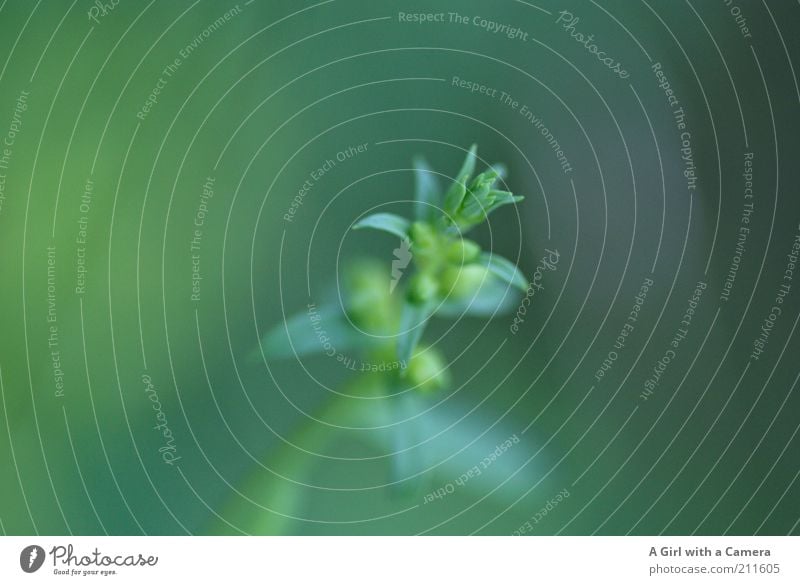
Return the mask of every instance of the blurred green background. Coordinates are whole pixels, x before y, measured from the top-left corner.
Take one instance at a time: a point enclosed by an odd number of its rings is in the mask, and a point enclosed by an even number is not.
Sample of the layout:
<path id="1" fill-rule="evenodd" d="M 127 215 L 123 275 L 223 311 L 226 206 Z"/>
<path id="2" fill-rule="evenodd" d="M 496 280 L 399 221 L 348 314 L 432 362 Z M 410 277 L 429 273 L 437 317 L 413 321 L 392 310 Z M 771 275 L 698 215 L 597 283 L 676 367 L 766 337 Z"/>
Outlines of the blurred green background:
<path id="1" fill-rule="evenodd" d="M 8 2 L 0 6 L 0 130 L 5 142 L 0 168 L 0 367 L 4 432 L 0 433 L 0 524 L 6 534 L 557 534 L 797 534 L 800 509 L 797 367 L 800 283 L 791 256 L 800 228 L 797 4 L 785 2 L 478 2 L 255 1 L 245 2 Z M 263 362 L 252 353 L 266 330 L 335 290 L 338 275 L 357 257 L 372 256 L 390 269 L 395 241 L 379 233 L 350 233 L 352 223 L 372 209 L 408 214 L 413 191 L 412 156 L 422 153 L 438 173 L 453 174 L 473 141 L 485 163 L 505 162 L 511 188 L 526 200 L 496 213 L 475 235 L 482 245 L 517 261 L 530 276 L 548 248 L 561 256 L 515 335 L 509 317 L 435 322 L 425 334 L 450 359 L 452 389 L 403 401 L 356 399 L 357 386 L 371 383 L 326 356 Z M 684 338 L 649 395 L 644 388 L 680 328 L 698 281 L 706 285 Z M 647 278 L 653 282 L 623 348 L 613 347 Z M 477 476 L 458 482 L 510 437 L 518 439 Z M 591 43 L 629 72 L 624 79 L 598 60 Z M 313 172 L 315 177 L 289 222 L 291 203 Z M 440 21 L 406 22 L 405 14 L 441 13 Z M 752 199 L 745 192 L 747 154 L 752 153 Z M 752 357 L 763 326 L 769 331 L 762 354 Z M 680 106 L 670 106 L 658 62 Z M 483 93 L 458 86 L 460 79 L 487 87 Z M 616 349 L 612 367 L 597 377 L 604 360 Z M 685 112 L 686 129 L 676 127 L 675 108 Z M 557 141 L 571 170 L 560 163 L 552 142 Z M 521 29 L 516 36 L 494 31 L 502 25 Z M 364 152 L 335 158 L 358 144 Z"/>

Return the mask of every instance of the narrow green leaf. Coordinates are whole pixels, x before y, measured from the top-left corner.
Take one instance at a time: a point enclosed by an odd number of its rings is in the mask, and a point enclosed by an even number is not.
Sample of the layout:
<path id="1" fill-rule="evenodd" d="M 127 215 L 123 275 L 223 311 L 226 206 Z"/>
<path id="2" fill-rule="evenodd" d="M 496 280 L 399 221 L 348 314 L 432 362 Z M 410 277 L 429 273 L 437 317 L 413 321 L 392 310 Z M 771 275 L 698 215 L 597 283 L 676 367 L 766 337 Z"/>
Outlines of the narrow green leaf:
<path id="1" fill-rule="evenodd" d="M 466 183 L 473 174 L 475 169 L 476 162 L 477 144 L 472 144 L 467 154 L 457 177 L 458 182 Z"/>
<path id="2" fill-rule="evenodd" d="M 496 317 L 508 313 L 516 308 L 519 301 L 519 295 L 505 283 L 493 278 L 487 278 L 475 294 L 458 299 L 449 299 L 442 303 L 436 313 L 440 317 L 457 318 L 461 316 L 488 317 Z"/>
<path id="3" fill-rule="evenodd" d="M 484 192 L 483 197 L 479 194 L 475 193 L 468 193 L 465 197 L 465 201 L 462 206 L 461 214 L 460 215 L 465 218 L 480 218 L 480 221 L 485 220 L 485 216 L 489 211 L 494 200 L 486 198 L 488 194 Z"/>
<path id="4" fill-rule="evenodd" d="M 440 199 L 441 193 L 438 179 L 436 175 L 429 166 L 424 158 L 418 156 L 413 159 L 413 165 L 415 173 L 415 217 L 419 220 L 428 220 L 438 214 L 441 203 Z"/>
<path id="5" fill-rule="evenodd" d="M 434 305 L 434 301 L 429 301 L 422 303 L 413 303 L 406 301 L 403 306 L 397 340 L 397 354 L 399 362 L 407 364 L 409 361 L 423 333 L 426 319 L 431 315 L 431 311 Z"/>
<path id="6" fill-rule="evenodd" d="M 493 274 L 499 278 L 504 282 L 513 286 L 524 292 L 528 289 L 528 281 L 515 264 L 503 257 L 496 254 L 488 253 L 482 253 L 477 262 L 484 266 Z"/>
<path id="7" fill-rule="evenodd" d="M 335 351 L 344 351 L 358 346 L 368 339 L 349 324 L 337 305 L 320 307 L 314 306 L 290 316 L 284 323 L 277 324 L 265 333 L 261 340 L 261 350 L 257 346 L 249 357 L 257 362 L 262 359 L 261 353 L 268 359 L 283 359 L 321 354 L 335 347 Z"/>
<path id="8" fill-rule="evenodd" d="M 489 212 L 503 205 L 515 203 L 523 200 L 524 196 L 516 196 L 507 191 L 492 190 L 489 195 L 495 198 L 494 199 L 489 210 Z"/>
<path id="9" fill-rule="evenodd" d="M 409 221 L 402 217 L 391 213 L 377 213 L 368 216 L 362 219 L 353 226 L 353 229 L 357 229 L 370 228 L 387 232 L 395 235 L 403 239 L 407 237 L 410 225 Z"/>
<path id="10" fill-rule="evenodd" d="M 482 202 L 469 194 L 464 198 L 470 200 L 466 203 L 462 205 L 457 222 L 459 228 L 462 234 L 487 220 L 489 214 L 503 205 L 515 203 L 525 198 L 521 196 L 515 196 L 508 192 L 492 190 L 488 193 Z"/>
<path id="11" fill-rule="evenodd" d="M 474 172 L 476 161 L 477 144 L 473 144 L 470 148 L 466 156 L 461 168 L 455 178 L 454 182 L 448 190 L 445 196 L 445 203 L 444 207 L 445 213 L 451 216 L 455 216 L 464 198 L 468 181 L 471 176 Z"/>
<path id="12" fill-rule="evenodd" d="M 461 205 L 466 193 L 466 186 L 462 183 L 456 181 L 450 187 L 445 197 L 444 209 L 446 216 L 453 218 L 455 217 Z"/>

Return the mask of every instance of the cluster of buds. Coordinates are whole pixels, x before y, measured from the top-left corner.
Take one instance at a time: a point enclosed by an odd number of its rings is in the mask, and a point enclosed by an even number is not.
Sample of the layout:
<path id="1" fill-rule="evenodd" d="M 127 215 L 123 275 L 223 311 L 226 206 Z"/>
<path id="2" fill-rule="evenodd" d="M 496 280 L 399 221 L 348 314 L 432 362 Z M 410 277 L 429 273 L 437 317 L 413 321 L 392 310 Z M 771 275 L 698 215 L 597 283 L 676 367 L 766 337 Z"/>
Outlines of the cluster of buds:
<path id="1" fill-rule="evenodd" d="M 415 272 L 407 288 L 396 343 L 397 359 L 409 361 L 406 377 L 420 388 L 431 389 L 447 385 L 446 368 L 443 357 L 435 348 L 418 346 L 424 324 L 441 308 L 457 304 L 469 311 L 471 303 L 462 303 L 479 297 L 487 284 L 506 285 L 493 288 L 491 301 L 499 305 L 507 288 L 527 289 L 527 281 L 512 262 L 492 253 L 484 253 L 476 242 L 463 237 L 467 231 L 485 221 L 490 213 L 503 205 L 516 203 L 524 198 L 494 187 L 503 174 L 499 167 L 491 167 L 474 177 L 476 162 L 476 146 L 472 145 L 452 185 L 443 193 L 436 184 L 435 175 L 421 159 L 415 161 L 417 180 L 416 199 L 419 203 L 414 223 L 394 214 L 380 213 L 362 218 L 354 227 L 379 229 L 409 241 Z"/>
<path id="2" fill-rule="evenodd" d="M 433 225 L 422 221 L 412 224 L 409 233 L 414 253 L 414 259 L 417 271 L 408 288 L 407 296 L 409 301 L 417 304 L 424 303 L 436 298 L 462 298 L 475 291 L 486 277 L 486 267 L 474 263 L 480 258 L 481 248 L 476 242 L 459 236 L 436 230 Z"/>
<path id="3" fill-rule="evenodd" d="M 469 152 L 461 171 L 445 196 L 443 222 L 445 226 L 452 226 L 462 233 L 485 221 L 490 213 L 501 206 L 521 201 L 523 197 L 514 195 L 507 191 L 495 189 L 495 184 L 502 177 L 496 168 L 491 168 L 469 180 L 474 171 L 475 161 L 475 146 Z"/>

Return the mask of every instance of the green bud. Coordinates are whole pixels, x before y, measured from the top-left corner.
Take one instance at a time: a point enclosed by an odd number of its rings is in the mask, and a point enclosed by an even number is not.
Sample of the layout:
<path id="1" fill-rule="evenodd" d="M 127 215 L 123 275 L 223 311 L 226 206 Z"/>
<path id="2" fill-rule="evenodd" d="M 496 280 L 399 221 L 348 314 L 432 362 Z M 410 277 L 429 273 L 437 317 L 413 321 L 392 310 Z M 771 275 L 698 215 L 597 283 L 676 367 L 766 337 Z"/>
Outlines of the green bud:
<path id="1" fill-rule="evenodd" d="M 413 223 L 409 230 L 409 234 L 412 244 L 411 251 L 415 262 L 421 269 L 432 269 L 441 261 L 440 242 L 440 237 L 432 225 L 426 222 L 418 222 Z"/>
<path id="2" fill-rule="evenodd" d="M 464 298 L 475 294 L 488 277 L 487 270 L 483 265 L 474 265 L 456 266 L 450 266 L 443 271 L 440 281 L 440 293 L 444 296 L 449 296 L 455 299 Z"/>
<path id="3" fill-rule="evenodd" d="M 421 392 L 430 392 L 442 389 L 450 384 L 450 376 L 443 355 L 438 351 L 431 347 L 423 348 L 414 355 L 409 362 L 406 372 L 406 379 Z"/>
<path id="4" fill-rule="evenodd" d="M 390 281 L 389 275 L 384 264 L 374 260 L 363 260 L 354 263 L 348 268 L 345 274 L 345 283 L 347 303 L 347 310 L 350 317 L 358 326 L 376 334 L 391 330 L 395 325 L 396 318 L 395 314 L 397 310 L 389 293 Z"/>
<path id="5" fill-rule="evenodd" d="M 410 228 L 409 233 L 412 242 L 416 250 L 420 250 L 429 249 L 435 247 L 437 242 L 437 236 L 433 227 L 428 222 L 417 221 L 412 224 Z"/>
<path id="6" fill-rule="evenodd" d="M 446 252 L 448 261 L 458 264 L 467 264 L 475 260 L 480 255 L 481 249 L 479 245 L 472 240 L 459 238 L 449 244 Z"/>
<path id="7" fill-rule="evenodd" d="M 455 223 L 460 229 L 465 230 L 485 221 L 495 199 L 495 191 L 491 190 L 498 177 L 496 171 L 490 169 L 478 175 L 470 182 L 455 214 Z"/>
<path id="8" fill-rule="evenodd" d="M 412 278 L 409 289 L 408 297 L 411 302 L 418 304 L 424 303 L 436 295 L 438 288 L 437 280 L 427 272 L 422 272 L 417 274 Z"/>

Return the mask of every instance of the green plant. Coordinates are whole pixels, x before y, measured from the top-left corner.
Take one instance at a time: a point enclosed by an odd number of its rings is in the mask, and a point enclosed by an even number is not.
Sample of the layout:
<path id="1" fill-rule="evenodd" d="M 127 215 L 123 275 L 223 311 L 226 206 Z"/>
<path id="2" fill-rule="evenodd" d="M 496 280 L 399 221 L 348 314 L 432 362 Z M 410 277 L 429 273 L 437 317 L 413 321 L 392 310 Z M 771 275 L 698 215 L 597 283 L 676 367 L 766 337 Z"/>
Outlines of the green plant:
<path id="1" fill-rule="evenodd" d="M 443 351 L 423 342 L 423 330 L 431 319 L 471 316 L 486 319 L 513 309 L 529 283 L 512 262 L 482 248 L 464 235 L 499 207 L 522 199 L 494 187 L 505 171 L 497 164 L 474 177 L 477 149 L 473 146 L 447 191 L 440 189 L 436 175 L 420 157 L 414 160 L 416 187 L 414 221 L 384 212 L 357 220 L 354 229 L 376 229 L 400 239 L 392 267 L 374 258 L 349 260 L 345 265 L 340 294 L 311 298 L 307 308 L 267 332 L 252 357 L 259 361 L 322 354 L 357 373 L 333 393 L 312 417 L 305 417 L 266 457 L 267 465 L 255 469 L 240 489 L 250 500 L 265 503 L 258 511 L 234 501 L 228 512 L 235 525 L 255 534 L 279 534 L 328 526 L 304 523 L 298 519 L 314 516 L 314 506 L 325 506 L 324 517 L 341 513 L 349 522 L 348 505 L 370 510 L 369 515 L 395 517 L 397 498 L 421 498 L 420 489 L 427 483 L 430 490 L 461 475 L 518 431 L 503 421 L 483 429 L 480 417 L 465 418 L 457 396 L 444 408 L 431 408 L 429 397 L 452 383 Z M 515 450 L 494 467 L 502 475 L 513 478 L 491 498 L 516 498 L 534 479 L 526 465 L 524 450 Z M 341 476 L 350 472 L 369 485 L 366 499 L 361 491 L 331 491 L 307 486 L 341 482 Z M 348 523 L 330 525 L 337 531 L 376 528 Z M 411 526 L 398 519 L 392 530 L 409 531 Z M 371 453 L 362 460 L 352 455 L 355 444 L 358 453 Z M 465 494 L 481 485 L 472 481 L 464 490 Z"/>
<path id="2" fill-rule="evenodd" d="M 380 371 L 390 391 L 413 389 L 425 392 L 445 388 L 451 381 L 442 351 L 421 342 L 424 330 L 430 318 L 468 315 L 488 317 L 505 312 L 514 302 L 512 290 L 526 291 L 529 283 L 514 263 L 492 252 L 483 251 L 477 242 L 464 237 L 468 231 L 485 221 L 490 213 L 502 206 L 524 199 L 496 187 L 506 171 L 496 164 L 475 176 L 477 146 L 473 145 L 449 188 L 441 191 L 436 175 L 421 157 L 414 158 L 416 184 L 414 221 L 389 213 L 376 213 L 360 219 L 352 229 L 376 229 L 400 238 L 401 244 L 395 255 L 409 255 L 413 270 L 404 287 L 397 287 L 398 270 L 391 281 L 388 267 L 374 261 L 352 261 L 344 279 L 345 314 L 338 310 L 338 304 L 309 305 L 309 312 L 291 318 L 268 333 L 261 344 L 264 357 L 278 358 L 322 352 L 350 364 L 349 351 L 365 354 L 371 371 Z"/>

